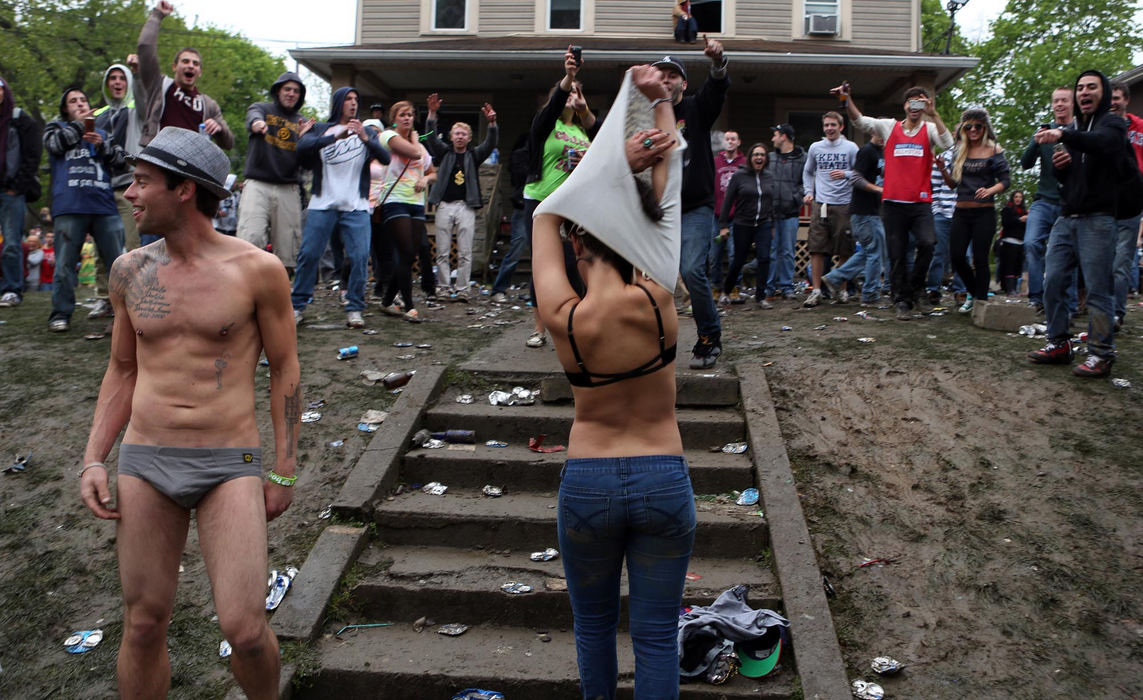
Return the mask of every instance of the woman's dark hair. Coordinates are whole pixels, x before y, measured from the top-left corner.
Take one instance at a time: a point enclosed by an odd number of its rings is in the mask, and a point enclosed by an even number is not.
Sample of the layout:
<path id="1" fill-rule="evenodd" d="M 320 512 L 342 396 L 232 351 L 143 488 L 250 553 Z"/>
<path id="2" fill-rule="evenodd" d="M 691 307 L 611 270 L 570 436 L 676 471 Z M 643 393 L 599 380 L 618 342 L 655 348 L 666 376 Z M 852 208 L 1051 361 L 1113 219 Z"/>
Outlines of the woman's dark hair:
<path id="1" fill-rule="evenodd" d="M 617 270 L 620 276 L 625 282 L 630 283 L 634 281 L 634 265 L 629 262 L 578 225 L 569 222 L 568 237 L 574 236 L 578 239 L 585 250 L 592 256 L 608 264 Z"/>
<path id="2" fill-rule="evenodd" d="M 196 182 L 196 209 L 209 218 L 215 218 L 221 198 L 208 190 L 207 188 Z M 168 190 L 172 190 L 188 178 L 165 169 L 161 172 L 163 172 Z"/>
<path id="3" fill-rule="evenodd" d="M 749 164 L 751 169 L 753 169 L 752 159 L 754 151 L 760 148 L 766 157 L 767 165 L 769 160 L 768 150 L 764 144 L 760 142 L 751 145 L 747 152 L 747 164 Z"/>
<path id="4" fill-rule="evenodd" d="M 1016 206 L 1015 197 L 1020 194 L 1022 200 L 1026 198 L 1022 190 L 1016 190 L 1011 192 L 1008 198 L 1008 204 L 1011 206 Z M 1023 206 L 1023 201 L 1021 203 Z"/>

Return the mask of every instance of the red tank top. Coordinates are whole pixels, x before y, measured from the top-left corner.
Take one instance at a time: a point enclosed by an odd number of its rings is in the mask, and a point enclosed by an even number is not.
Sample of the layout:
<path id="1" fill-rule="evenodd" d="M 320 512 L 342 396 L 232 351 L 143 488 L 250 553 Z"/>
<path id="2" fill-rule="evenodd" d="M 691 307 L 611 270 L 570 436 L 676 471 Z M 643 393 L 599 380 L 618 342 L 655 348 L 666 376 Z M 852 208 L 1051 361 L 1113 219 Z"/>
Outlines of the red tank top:
<path id="1" fill-rule="evenodd" d="M 882 200 L 914 203 L 919 202 L 930 203 L 932 199 L 931 192 L 931 176 L 933 161 L 933 154 L 928 133 L 928 124 L 924 122 L 913 137 L 906 135 L 901 122 L 897 121 L 894 125 L 884 147 L 884 182 Z"/>

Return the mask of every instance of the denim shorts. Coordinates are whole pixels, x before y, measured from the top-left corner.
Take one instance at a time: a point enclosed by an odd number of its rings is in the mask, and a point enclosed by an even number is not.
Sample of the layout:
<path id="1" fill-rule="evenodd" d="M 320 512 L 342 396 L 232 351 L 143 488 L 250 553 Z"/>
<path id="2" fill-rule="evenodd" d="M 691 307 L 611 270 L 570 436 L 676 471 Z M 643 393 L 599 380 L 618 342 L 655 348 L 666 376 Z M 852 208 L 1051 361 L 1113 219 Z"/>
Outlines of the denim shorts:
<path id="1" fill-rule="evenodd" d="M 425 221 L 425 205 L 400 202 L 387 202 L 382 205 L 381 219 L 383 223 L 396 218 L 411 218 L 416 220 Z"/>

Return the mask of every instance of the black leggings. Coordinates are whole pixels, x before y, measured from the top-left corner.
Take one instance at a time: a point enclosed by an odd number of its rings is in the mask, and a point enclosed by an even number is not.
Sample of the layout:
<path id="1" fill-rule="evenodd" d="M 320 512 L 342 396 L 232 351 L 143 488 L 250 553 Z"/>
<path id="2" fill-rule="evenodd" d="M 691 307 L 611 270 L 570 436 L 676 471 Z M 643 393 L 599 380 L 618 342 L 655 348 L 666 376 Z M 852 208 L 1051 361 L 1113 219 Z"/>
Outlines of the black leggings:
<path id="1" fill-rule="evenodd" d="M 997 256 L 997 277 L 1001 284 L 1003 290 L 1007 293 L 1014 293 L 1018 291 L 1020 281 L 1022 273 L 1025 254 L 1023 245 L 1004 242 L 1001 242 Z"/>
<path id="2" fill-rule="evenodd" d="M 987 301 L 990 281 L 989 255 L 992 241 L 996 231 L 996 216 L 994 208 L 990 207 L 956 208 L 952 220 L 950 236 L 950 251 L 952 266 L 976 300 Z M 972 255 L 973 263 L 971 268 L 965 258 L 970 242 L 973 249 Z"/>
<path id="3" fill-rule="evenodd" d="M 760 301 L 765 298 L 765 282 L 769 276 L 771 242 L 773 227 L 772 222 L 766 221 L 757 226 L 734 224 L 732 228 L 734 239 L 734 254 L 724 284 L 724 294 L 729 294 L 744 266 L 751 246 L 753 246 L 758 264 L 755 288 L 755 300 Z"/>
<path id="4" fill-rule="evenodd" d="M 392 241 L 385 233 L 384 226 L 377 220 L 371 220 L 371 255 L 375 285 L 374 290 L 375 295 L 383 298 L 386 287 L 393 274 L 396 256 Z"/>
<path id="5" fill-rule="evenodd" d="M 405 311 L 413 310 L 412 279 L 411 267 L 420 242 L 425 236 L 425 222 L 407 217 L 397 217 L 384 223 L 385 230 L 397 254 L 397 262 L 383 298 L 383 305 L 388 306 L 393 304 L 397 293 L 402 295 Z"/>

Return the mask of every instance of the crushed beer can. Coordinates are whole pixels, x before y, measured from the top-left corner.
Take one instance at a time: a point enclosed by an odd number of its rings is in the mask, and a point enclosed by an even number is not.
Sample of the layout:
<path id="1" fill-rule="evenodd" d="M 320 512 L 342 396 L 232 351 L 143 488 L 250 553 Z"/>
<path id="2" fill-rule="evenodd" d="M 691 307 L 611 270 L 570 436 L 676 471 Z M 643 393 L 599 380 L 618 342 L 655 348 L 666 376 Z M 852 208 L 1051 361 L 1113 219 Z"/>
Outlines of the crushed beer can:
<path id="1" fill-rule="evenodd" d="M 328 443 L 328 446 L 332 448 L 338 448 L 344 446 L 344 440 L 338 439 Z"/>
<path id="2" fill-rule="evenodd" d="M 447 486 L 435 481 L 424 485 L 422 488 L 423 492 L 430 495 L 440 496 L 445 494 L 449 487 Z"/>
<path id="3" fill-rule="evenodd" d="M 885 696 L 884 691 L 880 685 L 859 679 L 852 682 L 852 690 L 854 697 L 858 700 L 883 700 Z"/>
<path id="4" fill-rule="evenodd" d="M 268 611 L 276 610 L 284 598 L 291 586 L 293 580 L 298 572 L 298 568 L 291 566 L 287 566 L 283 571 L 271 570 L 268 583 L 269 591 L 265 603 L 265 609 Z"/>
<path id="5" fill-rule="evenodd" d="M 422 447 L 426 449 L 440 449 L 445 447 L 449 444 L 445 441 L 440 439 L 429 439 L 423 443 Z"/>
<path id="6" fill-rule="evenodd" d="M 100 629 L 94 630 L 82 630 L 75 633 L 68 637 L 64 642 L 65 649 L 68 653 L 75 654 L 85 653 L 96 647 L 102 640 L 104 632 Z"/>
<path id="7" fill-rule="evenodd" d="M 458 692 L 449 700 L 505 700 L 505 696 L 501 693 L 497 691 L 474 688 L 468 688 Z"/>
<path id="8" fill-rule="evenodd" d="M 230 657 L 232 653 L 232 649 L 231 646 L 227 640 L 222 640 L 219 645 L 218 654 L 220 658 L 225 659 Z"/>
<path id="9" fill-rule="evenodd" d="M 824 330 L 827 328 L 827 324 L 822 324 L 815 327 L 814 328 L 815 331 L 819 331 Z"/>
<path id="10" fill-rule="evenodd" d="M 882 656 L 873 659 L 871 663 L 872 670 L 880 675 L 893 675 L 903 670 L 904 666 L 898 661 L 889 657 Z"/>
<path id="11" fill-rule="evenodd" d="M 364 335 L 374 335 L 378 334 L 378 330 L 374 329 L 366 329 L 362 331 L 363 336 Z"/>
<path id="12" fill-rule="evenodd" d="M 328 519 L 332 517 L 332 505 L 328 505 L 319 512 L 318 517 L 320 519 Z"/>
<path id="13" fill-rule="evenodd" d="M 301 418 L 301 423 L 311 423 L 319 421 L 322 417 L 322 413 L 318 411 L 307 411 L 302 413 Z"/>
<path id="14" fill-rule="evenodd" d="M 358 346 L 347 346 L 339 349 L 337 359 L 340 360 L 344 360 L 354 358 L 358 356 Z"/>
<path id="15" fill-rule="evenodd" d="M 404 348 L 413 347 L 413 343 L 404 341 L 393 342 L 393 346 L 399 348 Z"/>
<path id="16" fill-rule="evenodd" d="M 488 397 L 489 403 L 494 406 L 501 405 L 508 405 L 508 401 L 513 397 L 511 393 L 503 391 L 497 390 L 490 393 Z"/>
<path id="17" fill-rule="evenodd" d="M 17 456 L 12 464 L 3 470 L 4 473 L 18 473 L 26 470 L 31 453 L 27 455 L 21 456 Z"/>
<path id="18" fill-rule="evenodd" d="M 512 389 L 511 393 L 511 397 L 508 401 L 508 405 L 534 405 L 537 392 L 517 386 Z"/>
<path id="19" fill-rule="evenodd" d="M 466 405 L 473 404 L 475 400 L 471 394 L 461 394 L 456 399 L 456 403 Z"/>
<path id="20" fill-rule="evenodd" d="M 426 343 L 416 344 L 416 349 L 431 349 L 434 345 Z"/>
<path id="21" fill-rule="evenodd" d="M 747 444 L 744 442 L 732 442 L 722 446 L 720 452 L 728 454 L 744 454 L 747 450 Z"/>
<path id="22" fill-rule="evenodd" d="M 736 504 L 742 506 L 748 506 L 757 505 L 759 498 L 759 491 L 755 488 L 748 488 L 740 494 L 736 500 Z"/>
<path id="23" fill-rule="evenodd" d="M 544 562 L 552 560 L 559 557 L 559 551 L 553 548 L 549 548 L 541 552 L 535 552 L 531 553 L 530 558 L 532 561 L 539 562 Z"/>
<path id="24" fill-rule="evenodd" d="M 794 327 L 788 326 L 782 326 L 780 330 L 784 332 L 792 331 Z"/>
<path id="25" fill-rule="evenodd" d="M 1119 388 L 1129 388 L 1132 386 L 1130 381 L 1126 379 L 1119 378 L 1115 378 L 1110 381 L 1113 385 Z"/>
<path id="26" fill-rule="evenodd" d="M 437 629 L 437 633 L 446 636 L 459 636 L 468 630 L 468 626 L 460 623 L 448 623 L 442 625 Z"/>
<path id="27" fill-rule="evenodd" d="M 1019 335 L 1034 337 L 1040 335 L 1045 335 L 1047 330 L 1046 324 L 1028 324 L 1020 327 L 1018 331 Z"/>
<path id="28" fill-rule="evenodd" d="M 875 342 L 875 339 L 871 337 L 859 337 L 856 341 L 863 343 L 871 343 Z"/>
<path id="29" fill-rule="evenodd" d="M 501 497 L 503 494 L 503 490 L 502 488 L 490 485 L 485 485 L 482 489 L 483 496 L 492 497 Z"/>
<path id="30" fill-rule="evenodd" d="M 868 311 L 862 310 L 857 312 L 856 313 L 857 316 L 867 320 L 871 317 Z"/>
<path id="31" fill-rule="evenodd" d="M 370 433 L 375 432 L 379 429 L 380 425 L 379 424 L 363 423 L 357 423 L 357 429 L 362 432 L 366 432 Z"/>
<path id="32" fill-rule="evenodd" d="M 836 316 L 831 319 L 835 322 L 847 322 L 848 318 L 844 316 Z"/>
<path id="33" fill-rule="evenodd" d="M 532 586 L 516 581 L 511 581 L 502 585 L 500 588 L 503 592 L 510 594 L 524 594 L 532 592 Z"/>
<path id="34" fill-rule="evenodd" d="M 415 359 L 416 355 L 414 354 L 404 354 L 396 356 L 396 359 L 406 361 Z"/>
<path id="35" fill-rule="evenodd" d="M 508 447 L 508 443 L 503 441 L 493 440 L 489 440 L 484 444 L 488 447 L 495 448 L 504 448 Z"/>

